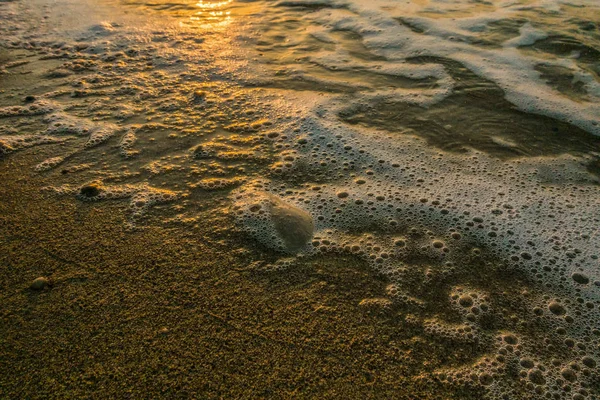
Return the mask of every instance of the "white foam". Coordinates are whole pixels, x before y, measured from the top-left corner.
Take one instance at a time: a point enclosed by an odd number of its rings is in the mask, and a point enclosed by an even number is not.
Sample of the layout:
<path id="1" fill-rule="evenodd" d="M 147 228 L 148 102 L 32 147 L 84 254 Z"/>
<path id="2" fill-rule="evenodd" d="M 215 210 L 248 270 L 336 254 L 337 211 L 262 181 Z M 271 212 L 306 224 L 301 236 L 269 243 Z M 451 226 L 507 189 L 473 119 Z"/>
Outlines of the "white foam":
<path id="1" fill-rule="evenodd" d="M 550 33 L 551 25 L 535 27 L 529 22 L 522 25 L 518 36 L 506 40 L 500 47 L 481 46 L 472 44 L 490 28 L 490 23 L 505 19 L 525 18 L 522 4 L 513 2 L 502 2 L 492 8 L 470 9 L 465 4 L 436 1 L 429 2 L 424 5 L 414 4 L 400 7 L 395 2 L 386 0 L 363 1 L 355 0 L 342 1 L 332 0 L 328 4 L 337 8 L 327 8 L 305 15 L 305 19 L 319 26 L 318 35 L 323 38 L 327 33 L 323 26 L 331 33 L 337 30 L 349 30 L 360 35 L 365 45 L 374 53 L 384 57 L 395 67 L 410 58 L 424 55 L 448 58 L 459 62 L 480 76 L 494 82 L 505 91 L 506 99 L 523 111 L 547 116 L 570 123 L 596 135 L 600 135 L 600 99 L 597 88 L 598 80 L 594 74 L 581 68 L 577 69 L 578 79 L 585 82 L 589 97 L 585 102 L 575 101 L 549 86 L 535 69 L 537 64 L 560 65 L 561 59 L 553 60 L 543 54 L 537 55 L 527 54 L 520 49 L 546 37 Z M 567 3 L 557 0 L 549 0 L 542 2 L 534 2 L 526 7 L 526 11 L 557 7 L 566 12 L 562 5 Z M 400 23 L 397 17 L 424 31 L 418 34 Z M 461 5 L 467 16 L 445 18 L 443 14 L 453 15 Z M 591 12 L 599 11 L 598 4 L 585 3 Z M 422 13 L 438 12 L 441 17 L 425 17 Z M 329 42 L 334 36 L 328 34 Z M 436 102 L 444 98 L 437 96 Z"/>
<path id="2" fill-rule="evenodd" d="M 465 155 L 448 154 L 431 148 L 420 139 L 404 135 L 402 141 L 376 130 L 355 129 L 340 125 L 336 117 L 336 108 L 343 107 L 344 103 L 303 94 L 293 104 L 303 118 L 299 126 L 291 124 L 280 142 L 287 148 L 274 168 L 276 179 L 261 179 L 244 186 L 252 195 L 234 197 L 236 213 L 262 199 L 250 188 L 258 187 L 279 197 L 282 201 L 308 211 L 314 220 L 314 234 L 310 246 L 300 249 L 306 255 L 344 252 L 360 257 L 392 281 L 386 293 L 396 306 L 419 310 L 429 306 L 426 302 L 403 291 L 404 279 L 415 276 L 421 262 L 430 265 L 433 286 L 436 274 L 464 273 L 477 258 L 494 259 L 500 269 L 518 271 L 528 277 L 531 290 L 552 293 L 551 297 L 524 297 L 530 318 L 542 319 L 548 325 L 548 341 L 563 341 L 553 330 L 564 329 L 575 342 L 591 342 L 584 354 L 597 358 L 598 337 L 590 338 L 589 332 L 600 319 L 598 307 L 581 308 L 583 303 L 598 304 L 598 288 L 590 283 L 598 280 L 600 192 L 599 179 L 585 168 L 588 159 L 569 155 L 500 161 L 475 151 Z M 446 322 L 442 316 L 415 321 L 431 336 L 460 345 L 475 345 L 494 349 L 502 363 L 519 362 L 505 347 L 518 342 L 521 355 L 526 354 L 538 361 L 537 338 L 504 330 L 497 344 L 481 322 L 495 313 L 493 305 L 498 294 L 488 294 L 475 287 L 454 287 L 448 300 L 462 321 L 455 324 Z M 467 370 L 471 384 L 485 386 L 488 399 L 506 396 L 508 378 L 490 372 L 493 368 L 486 355 L 474 365 L 439 372 L 458 380 Z M 565 374 L 564 367 L 570 361 L 567 357 L 553 366 L 543 365 L 543 377 L 537 369 L 525 374 L 525 381 L 547 392 Z M 259 221 L 245 217 L 238 220 L 257 240 L 270 247 L 281 248 L 273 229 L 266 226 L 255 234 Z M 554 313 L 549 305 L 558 300 L 564 311 Z M 588 379 L 578 375 L 572 389 Z M 307 177 L 301 185 L 290 184 L 300 176 Z M 388 302 L 366 302 L 371 306 Z"/>

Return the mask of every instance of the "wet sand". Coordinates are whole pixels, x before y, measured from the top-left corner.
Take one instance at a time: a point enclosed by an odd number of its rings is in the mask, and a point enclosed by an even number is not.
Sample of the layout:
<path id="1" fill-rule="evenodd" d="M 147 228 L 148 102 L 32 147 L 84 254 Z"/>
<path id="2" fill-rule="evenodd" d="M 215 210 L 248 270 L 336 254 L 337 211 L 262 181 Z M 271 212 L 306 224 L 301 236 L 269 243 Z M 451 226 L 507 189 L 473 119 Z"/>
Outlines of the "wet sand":
<path id="1" fill-rule="evenodd" d="M 119 201 L 96 204 L 70 199 L 58 202 L 38 189 L 46 184 L 44 178 L 22 167 L 44 157 L 40 147 L 0 161 L 0 215 L 1 313 L 0 338 L 0 398 L 128 398 L 309 398 L 467 398 L 465 393 L 451 393 L 419 383 L 413 375 L 420 370 L 426 375 L 436 364 L 423 368 L 414 360 L 428 358 L 432 351 L 431 345 L 417 336 L 413 327 L 376 308 L 371 312 L 358 304 L 365 297 L 382 295 L 386 282 L 358 261 L 343 256 L 305 262 L 287 274 L 262 272 L 251 262 L 260 259 L 258 250 L 229 252 L 228 242 L 237 237 L 216 237 L 211 223 L 187 231 L 151 226 L 138 231 L 124 230 L 128 204 Z M 53 285 L 39 292 L 28 287 L 39 276 L 47 277 Z M 449 355 L 454 351 L 441 348 L 435 351 Z"/>
<path id="2" fill-rule="evenodd" d="M 599 156 L 594 100 L 598 88 L 593 33 L 565 47 L 552 32 L 566 19 L 584 12 L 565 6 L 564 15 L 544 12 L 562 2 L 535 2 L 531 11 L 510 4 L 467 6 L 473 18 L 441 1 L 429 2 L 441 10 L 415 3 L 406 10 L 377 1 L 217 2 L 61 1 L 59 8 L 39 0 L 4 3 L 1 30 L 8 35 L 0 52 L 0 382 L 0 398 L 343 398 L 458 399 L 593 398 L 599 393 L 600 309 L 598 265 Z M 570 19 L 567 28 L 596 26 Z"/>

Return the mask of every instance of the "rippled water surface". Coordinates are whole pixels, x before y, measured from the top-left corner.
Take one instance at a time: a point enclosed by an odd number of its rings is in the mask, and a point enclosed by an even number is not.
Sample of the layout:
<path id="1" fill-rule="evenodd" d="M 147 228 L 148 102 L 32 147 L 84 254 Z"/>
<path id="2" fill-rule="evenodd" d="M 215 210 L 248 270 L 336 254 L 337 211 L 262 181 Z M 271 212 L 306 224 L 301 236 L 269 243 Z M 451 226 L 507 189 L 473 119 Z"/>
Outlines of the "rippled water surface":
<path id="1" fill-rule="evenodd" d="M 344 257 L 370 271 L 364 293 L 351 298 L 358 312 L 376 313 L 401 336 L 403 355 L 387 359 L 385 365 L 403 370 L 402 387 L 395 387 L 377 366 L 369 374 L 373 397 L 390 398 L 385 386 L 400 398 L 589 399 L 600 398 L 600 267 L 598 259 L 600 244 L 600 5 L 594 0 L 417 0 L 147 1 L 125 0 L 13 0 L 0 3 L 0 167 L 14 174 L 35 173 L 48 202 L 75 198 L 79 205 L 127 204 L 125 227 L 130 233 L 154 227 L 181 233 L 201 224 L 213 224 L 215 233 L 239 232 L 222 240 L 228 250 L 253 249 L 245 267 L 282 278 L 303 267 Z M 400 345 L 391 338 L 380 343 L 391 351 Z M 333 392 L 306 392 L 307 396 L 337 397 Z"/>

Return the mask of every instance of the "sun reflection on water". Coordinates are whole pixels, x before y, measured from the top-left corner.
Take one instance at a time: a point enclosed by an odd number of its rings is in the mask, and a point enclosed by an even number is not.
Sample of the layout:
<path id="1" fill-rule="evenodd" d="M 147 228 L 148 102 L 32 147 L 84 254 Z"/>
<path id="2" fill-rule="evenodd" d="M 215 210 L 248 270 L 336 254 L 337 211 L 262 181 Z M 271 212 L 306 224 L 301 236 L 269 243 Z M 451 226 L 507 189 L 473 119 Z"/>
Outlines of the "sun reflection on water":
<path id="1" fill-rule="evenodd" d="M 189 19 L 199 27 L 215 29 L 216 28 L 223 28 L 229 25 L 232 21 L 231 13 L 228 9 L 232 2 L 232 0 L 220 1 L 206 1 L 202 0 L 194 5 L 200 9 Z"/>

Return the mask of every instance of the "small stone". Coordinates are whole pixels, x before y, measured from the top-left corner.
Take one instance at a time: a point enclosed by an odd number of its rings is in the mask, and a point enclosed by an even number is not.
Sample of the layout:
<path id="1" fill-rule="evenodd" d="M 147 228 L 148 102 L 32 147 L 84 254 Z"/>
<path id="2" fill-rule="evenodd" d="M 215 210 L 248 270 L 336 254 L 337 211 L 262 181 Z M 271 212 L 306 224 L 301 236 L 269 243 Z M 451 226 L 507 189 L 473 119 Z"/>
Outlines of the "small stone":
<path id="1" fill-rule="evenodd" d="M 31 95 L 27 95 L 24 99 L 25 102 L 28 103 L 33 102 L 37 99 L 35 97 Z"/>
<path id="2" fill-rule="evenodd" d="M 30 289 L 35 290 L 42 290 L 49 286 L 49 281 L 47 278 L 43 277 L 38 277 L 31 283 L 30 288 Z"/>
<path id="3" fill-rule="evenodd" d="M 83 186 L 80 190 L 80 195 L 84 197 L 90 198 L 95 197 L 99 195 L 101 190 L 99 186 L 96 184 L 91 184 Z"/>

